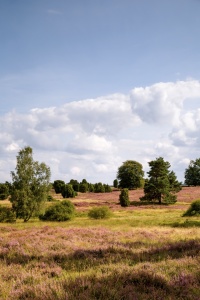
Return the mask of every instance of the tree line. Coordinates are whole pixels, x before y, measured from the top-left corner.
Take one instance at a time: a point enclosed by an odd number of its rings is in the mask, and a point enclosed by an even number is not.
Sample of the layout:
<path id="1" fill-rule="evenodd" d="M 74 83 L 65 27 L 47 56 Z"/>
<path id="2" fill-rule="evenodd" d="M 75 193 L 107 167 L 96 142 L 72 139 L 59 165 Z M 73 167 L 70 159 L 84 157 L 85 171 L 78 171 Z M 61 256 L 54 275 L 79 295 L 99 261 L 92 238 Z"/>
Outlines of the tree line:
<path id="1" fill-rule="evenodd" d="M 44 204 L 47 200 L 48 194 L 52 185 L 50 181 L 51 172 L 49 167 L 45 163 L 41 163 L 34 161 L 32 148 L 28 146 L 20 150 L 16 158 L 17 160 L 15 171 L 11 171 L 12 183 L 6 182 L 0 184 L 0 199 L 4 199 L 8 197 L 12 205 L 12 213 L 15 218 L 23 219 L 26 222 L 33 216 L 39 215 L 43 208 Z M 136 161 L 130 160 L 125 161 L 118 169 L 116 179 L 113 181 L 114 187 L 121 189 L 120 202 L 123 207 L 129 205 L 128 194 L 128 190 L 140 188 L 144 188 L 144 196 L 139 199 L 143 201 L 171 204 L 176 202 L 176 193 L 181 190 L 182 184 L 178 181 L 174 172 L 170 170 L 171 164 L 160 157 L 149 162 L 148 178 L 144 178 L 143 165 Z M 112 191 L 111 187 L 107 184 L 97 183 L 93 184 L 89 183 L 84 178 L 80 183 L 76 180 L 72 179 L 67 183 L 61 180 L 55 180 L 53 184 L 56 193 L 61 193 L 64 198 L 72 198 L 76 196 L 78 192 L 95 192 L 99 193 Z M 200 185 L 200 159 L 196 159 L 191 161 L 188 167 L 185 171 L 185 184 L 190 185 Z"/>

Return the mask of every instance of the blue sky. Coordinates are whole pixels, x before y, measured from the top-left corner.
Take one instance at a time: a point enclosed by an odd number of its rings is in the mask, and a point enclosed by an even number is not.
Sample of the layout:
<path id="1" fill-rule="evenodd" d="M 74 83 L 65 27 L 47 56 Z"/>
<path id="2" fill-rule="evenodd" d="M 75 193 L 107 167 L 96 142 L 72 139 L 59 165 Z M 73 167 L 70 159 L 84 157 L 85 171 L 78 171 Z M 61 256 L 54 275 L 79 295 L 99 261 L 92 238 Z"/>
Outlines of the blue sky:
<path id="1" fill-rule="evenodd" d="M 147 172 L 149 161 L 161 155 L 170 162 L 179 179 L 183 181 L 184 171 L 190 160 L 199 157 L 200 93 L 200 0 L 194 0 L 92 0 L 76 0 L 72 1 L 62 0 L 40 0 L 28 1 L 0 0 L 0 104 L 0 181 L 10 180 L 10 171 L 15 168 L 15 158 L 18 150 L 27 145 L 32 146 L 36 159 L 45 161 L 52 169 L 52 180 L 57 179 L 69 180 L 73 178 L 80 180 L 85 177 L 90 182 L 103 181 L 111 184 L 115 178 L 117 169 L 124 160 L 131 159 L 141 162 Z"/>

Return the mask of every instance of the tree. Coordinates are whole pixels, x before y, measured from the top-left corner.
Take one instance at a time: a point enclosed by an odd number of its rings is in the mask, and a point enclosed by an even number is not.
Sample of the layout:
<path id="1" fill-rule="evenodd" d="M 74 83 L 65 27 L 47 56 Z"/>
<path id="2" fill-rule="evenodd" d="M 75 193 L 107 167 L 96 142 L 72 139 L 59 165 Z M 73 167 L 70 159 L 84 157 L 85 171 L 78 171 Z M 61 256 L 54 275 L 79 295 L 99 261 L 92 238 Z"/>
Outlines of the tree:
<path id="1" fill-rule="evenodd" d="M 0 200 L 5 200 L 9 195 L 9 186 L 5 183 L 0 183 Z"/>
<path id="2" fill-rule="evenodd" d="M 169 203 L 175 203 L 176 201 L 176 197 L 175 193 L 181 190 L 181 185 L 178 181 L 174 172 L 173 171 L 169 172 L 170 164 L 171 163 L 164 161 L 165 160 L 161 157 L 160 157 L 155 160 L 150 162 L 149 161 L 150 171 L 146 173 L 148 173 L 149 178 L 145 180 L 144 191 L 144 197 L 139 198 L 143 201 L 158 201 L 160 205 L 162 202 Z"/>
<path id="3" fill-rule="evenodd" d="M 64 185 L 65 187 L 65 182 L 62 180 L 55 180 L 53 184 L 53 187 L 56 193 L 57 194 L 62 192 L 62 189 Z"/>
<path id="4" fill-rule="evenodd" d="M 61 191 L 63 198 L 74 198 L 76 195 L 76 193 L 73 188 L 71 184 L 65 184 L 62 189 L 62 193 Z"/>
<path id="5" fill-rule="evenodd" d="M 11 201 L 13 210 L 16 214 L 16 218 L 20 218 L 27 222 L 34 214 L 39 213 L 43 203 L 46 201 L 48 192 L 50 187 L 50 174 L 51 176 L 50 168 L 44 163 L 39 163 L 38 161 L 34 161 L 32 156 L 33 152 L 31 147 L 28 146 L 20 150 L 17 156 L 17 164 L 15 168 L 16 172 L 11 172 L 12 180 L 13 181 L 10 201 Z"/>
<path id="6" fill-rule="evenodd" d="M 144 174 L 143 168 L 141 164 L 138 162 L 130 160 L 126 160 L 118 169 L 117 175 L 117 179 L 119 180 L 119 186 L 120 188 L 124 188 L 133 189 L 138 188 L 142 186 L 142 181 Z"/>
<path id="7" fill-rule="evenodd" d="M 114 188 L 118 188 L 118 180 L 116 178 L 113 182 L 113 184 Z"/>
<path id="8" fill-rule="evenodd" d="M 126 207 L 130 205 L 129 194 L 129 190 L 127 188 L 123 188 L 125 189 L 122 189 L 119 197 L 120 203 L 120 204 L 122 207 Z"/>
<path id="9" fill-rule="evenodd" d="M 185 171 L 185 184 L 190 186 L 191 185 L 196 186 L 200 186 L 200 158 L 199 158 L 194 161 L 195 160 L 191 160 L 189 165 L 187 169 Z"/>

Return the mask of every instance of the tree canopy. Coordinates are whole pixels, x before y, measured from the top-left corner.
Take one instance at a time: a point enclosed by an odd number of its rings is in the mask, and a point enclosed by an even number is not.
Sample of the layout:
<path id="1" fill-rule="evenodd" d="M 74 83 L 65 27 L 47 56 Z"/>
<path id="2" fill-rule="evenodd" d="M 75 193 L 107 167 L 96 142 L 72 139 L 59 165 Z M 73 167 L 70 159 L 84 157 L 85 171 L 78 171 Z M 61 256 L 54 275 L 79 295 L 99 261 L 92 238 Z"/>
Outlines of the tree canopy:
<path id="1" fill-rule="evenodd" d="M 124 188 L 133 189 L 138 188 L 142 186 L 142 184 L 144 173 L 142 164 L 139 163 L 139 162 L 131 160 L 127 160 L 118 168 L 117 177 L 117 178 L 119 181 L 119 186 L 120 188 Z"/>
<path id="2" fill-rule="evenodd" d="M 47 199 L 47 194 L 49 190 L 50 184 L 50 174 L 51 176 L 50 168 L 44 163 L 39 163 L 38 161 L 34 161 L 32 156 L 33 152 L 31 147 L 28 146 L 19 151 L 17 158 L 17 162 L 16 166 L 15 171 L 11 172 L 12 180 L 13 181 L 10 201 L 11 201 L 13 210 L 16 214 L 16 218 L 22 218 L 25 222 L 29 220 L 35 213 L 39 213 L 42 205 Z"/>
<path id="3" fill-rule="evenodd" d="M 175 193 L 181 190 L 181 185 L 178 181 L 174 172 L 168 170 L 171 166 L 169 162 L 165 161 L 162 157 L 160 157 L 155 160 L 149 162 L 150 169 L 147 173 L 149 177 L 149 178 L 145 180 L 144 191 L 145 196 L 140 199 L 143 201 L 158 201 L 160 205 L 162 202 L 169 203 L 175 203 L 176 201 L 176 197 Z"/>
<path id="4" fill-rule="evenodd" d="M 200 158 L 199 158 L 195 160 L 191 160 L 189 165 L 187 169 L 185 171 L 185 184 L 190 186 L 191 185 L 196 186 L 200 186 Z"/>

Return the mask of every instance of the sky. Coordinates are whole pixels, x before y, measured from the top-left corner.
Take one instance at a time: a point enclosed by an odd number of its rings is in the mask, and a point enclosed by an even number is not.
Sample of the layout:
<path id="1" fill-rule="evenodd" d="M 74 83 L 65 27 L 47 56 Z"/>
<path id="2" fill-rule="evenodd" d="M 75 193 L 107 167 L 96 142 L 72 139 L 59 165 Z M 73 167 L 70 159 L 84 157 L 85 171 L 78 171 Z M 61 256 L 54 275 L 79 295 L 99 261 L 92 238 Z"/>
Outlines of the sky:
<path id="1" fill-rule="evenodd" d="M 0 0 L 0 182 L 12 181 L 10 173 L 16 168 L 16 156 L 21 149 L 29 145 L 33 150 L 33 158 L 40 162 L 45 162 L 51 169 L 51 181 L 60 179 L 68 183 L 70 179 L 85 180 L 92 183 L 101 182 L 111 185 L 116 177 L 118 168 L 127 160 L 134 160 L 142 163 L 146 178 L 149 168 L 149 162 L 161 156 L 170 163 L 179 180 L 184 182 L 184 173 L 190 161 L 200 157 L 200 17 L 200 0 L 72 0 Z"/>

